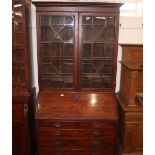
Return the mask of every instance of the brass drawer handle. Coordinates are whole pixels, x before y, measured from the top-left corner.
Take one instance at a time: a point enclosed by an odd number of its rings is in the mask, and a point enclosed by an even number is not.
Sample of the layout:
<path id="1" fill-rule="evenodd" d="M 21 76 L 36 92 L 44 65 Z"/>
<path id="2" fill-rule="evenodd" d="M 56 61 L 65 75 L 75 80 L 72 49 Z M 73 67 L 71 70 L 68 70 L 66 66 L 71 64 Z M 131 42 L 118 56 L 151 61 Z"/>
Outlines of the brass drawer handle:
<path id="1" fill-rule="evenodd" d="M 95 128 L 99 128 L 101 126 L 100 123 L 93 123 L 93 127 Z"/>
<path id="2" fill-rule="evenodd" d="M 55 136 L 61 136 L 62 135 L 61 131 L 56 131 L 55 134 Z"/>
<path id="3" fill-rule="evenodd" d="M 97 141 L 92 141 L 92 145 L 96 145 L 95 146 L 99 145 L 99 142 Z"/>
<path id="4" fill-rule="evenodd" d="M 59 146 L 63 144 L 62 143 L 61 141 L 55 141 L 55 144 Z"/>
<path id="5" fill-rule="evenodd" d="M 60 123 L 54 123 L 54 127 L 58 128 L 62 126 L 62 124 Z"/>
<path id="6" fill-rule="evenodd" d="M 26 112 L 27 114 L 28 110 L 28 105 L 26 103 L 24 106 L 24 112 Z"/>
<path id="7" fill-rule="evenodd" d="M 99 131 L 93 131 L 93 135 L 96 136 L 100 136 L 101 134 L 101 132 Z"/>

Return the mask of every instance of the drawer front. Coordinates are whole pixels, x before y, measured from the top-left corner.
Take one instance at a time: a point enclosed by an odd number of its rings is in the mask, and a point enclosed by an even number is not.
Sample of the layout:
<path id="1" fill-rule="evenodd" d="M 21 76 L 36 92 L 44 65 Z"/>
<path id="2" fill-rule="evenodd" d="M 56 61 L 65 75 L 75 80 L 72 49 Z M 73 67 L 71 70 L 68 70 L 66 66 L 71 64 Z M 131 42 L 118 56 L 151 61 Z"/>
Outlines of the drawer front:
<path id="1" fill-rule="evenodd" d="M 103 150 L 105 149 L 101 150 L 90 150 L 92 149 L 86 150 L 65 150 L 59 149 L 61 150 L 57 149 L 51 149 L 41 148 L 40 150 L 39 148 L 39 152 L 38 155 L 112 155 L 116 154 L 114 152 L 114 150 L 107 150 L 109 149 Z"/>
<path id="2" fill-rule="evenodd" d="M 41 127 L 49 127 L 56 128 L 71 129 L 91 129 L 106 128 L 116 128 L 116 124 L 117 126 L 116 122 L 96 121 L 86 122 L 78 121 L 66 122 L 58 121 L 38 120 L 38 126 Z"/>
<path id="3" fill-rule="evenodd" d="M 116 137 L 116 129 L 113 128 L 109 129 L 95 129 L 97 130 L 93 129 L 87 129 L 89 130 L 83 129 L 57 129 L 53 128 L 55 129 L 49 128 L 39 128 L 38 131 L 38 136 L 40 139 L 45 138 L 69 138 L 67 137 L 72 138 L 81 138 L 79 137 L 88 138 L 94 138 L 111 139 L 115 139 Z"/>
<path id="4" fill-rule="evenodd" d="M 41 147 L 39 146 L 48 147 L 57 147 L 74 148 L 89 147 L 93 148 L 97 147 L 101 147 L 103 149 L 113 149 L 113 148 L 115 145 L 115 140 L 111 140 L 99 139 L 58 139 L 44 138 L 40 138 L 42 139 L 38 139 L 38 146 Z"/>

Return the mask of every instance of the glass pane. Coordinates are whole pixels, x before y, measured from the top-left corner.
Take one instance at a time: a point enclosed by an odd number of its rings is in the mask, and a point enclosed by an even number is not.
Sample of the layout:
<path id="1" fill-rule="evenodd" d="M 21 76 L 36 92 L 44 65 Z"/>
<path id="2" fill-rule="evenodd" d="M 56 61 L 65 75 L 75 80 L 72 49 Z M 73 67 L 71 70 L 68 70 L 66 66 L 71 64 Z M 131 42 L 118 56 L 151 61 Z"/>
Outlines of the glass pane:
<path id="1" fill-rule="evenodd" d="M 60 88 L 58 89 L 65 88 L 73 88 L 74 68 L 74 17 L 72 16 L 43 16 L 44 18 L 40 20 L 42 20 L 45 18 L 45 21 L 40 21 L 43 26 L 41 26 L 41 36 L 42 40 L 41 44 L 42 62 L 42 77 L 43 87 L 50 88 Z"/>
<path id="2" fill-rule="evenodd" d="M 50 61 L 43 62 L 42 66 L 43 68 L 43 70 L 42 75 L 45 82 L 45 79 L 47 79 L 51 81 L 50 83 L 50 87 L 55 88 L 53 87 L 58 88 L 59 88 L 61 84 L 62 89 L 63 88 L 65 88 L 65 86 L 71 86 L 68 88 L 73 87 L 73 71 L 74 69 L 73 64 L 73 60 L 54 60 Z"/>
<path id="3" fill-rule="evenodd" d="M 114 45 L 112 44 L 105 44 L 104 47 L 104 53 L 105 57 L 113 57 L 114 55 Z"/>
<path id="4" fill-rule="evenodd" d="M 73 30 L 74 32 L 73 27 L 64 27 L 60 33 L 60 39 L 61 37 L 62 41 L 67 42 L 73 42 Z"/>
<path id="5" fill-rule="evenodd" d="M 94 30 L 92 26 L 83 26 L 83 42 L 93 42 L 95 34 Z"/>
<path id="6" fill-rule="evenodd" d="M 50 18 L 51 20 L 51 25 L 57 25 L 55 24 L 62 25 L 64 24 L 64 17 L 62 16 L 54 16 Z"/>
<path id="7" fill-rule="evenodd" d="M 47 42 L 52 41 L 53 37 L 54 39 L 54 34 L 53 30 L 49 27 L 42 27 L 41 30 L 41 41 L 46 41 Z"/>
<path id="8" fill-rule="evenodd" d="M 73 58 L 74 54 L 74 45 L 73 44 L 65 43 L 63 47 L 62 54 L 62 56 L 71 57 Z"/>
<path id="9" fill-rule="evenodd" d="M 15 23 L 15 32 L 18 33 L 22 33 L 22 23 Z"/>
<path id="10" fill-rule="evenodd" d="M 74 18 L 70 16 L 66 17 L 65 18 L 65 25 L 74 25 Z"/>
<path id="11" fill-rule="evenodd" d="M 83 17 L 82 21 L 83 23 L 81 24 L 92 24 L 93 22 L 93 17 Z"/>
<path id="12" fill-rule="evenodd" d="M 108 75 L 111 75 L 112 74 L 113 66 L 113 62 L 111 62 L 109 63 L 108 61 L 104 60 L 83 60 L 83 73 L 97 73 L 95 74 L 102 73 L 108 73 Z"/>
<path id="13" fill-rule="evenodd" d="M 107 25 L 110 26 L 115 26 L 115 18 L 113 17 L 107 17 L 107 21 L 106 19 L 107 23 Z"/>
<path id="14" fill-rule="evenodd" d="M 92 53 L 91 50 L 92 47 L 91 44 L 83 44 L 83 57 L 87 57 L 85 58 L 90 57 L 91 57 L 92 54 L 90 53 Z"/>
<path id="15" fill-rule="evenodd" d="M 42 44 L 42 49 L 41 47 L 42 51 L 42 56 L 44 59 L 44 57 L 48 58 L 60 56 L 60 53 L 62 49 L 62 44 L 60 43 L 53 43 L 49 44 Z"/>
<path id="16" fill-rule="evenodd" d="M 22 46 L 24 42 L 24 35 L 23 37 L 22 33 L 17 33 L 15 37 L 15 42 L 17 46 L 20 45 L 18 46 Z"/>
<path id="17" fill-rule="evenodd" d="M 100 44 L 96 43 L 97 44 L 93 44 L 93 56 L 96 57 L 104 57 L 104 44 Z"/>
<path id="18" fill-rule="evenodd" d="M 49 26 L 50 24 L 50 17 L 48 16 L 41 16 L 40 19 L 40 25 L 45 26 Z"/>
<path id="19" fill-rule="evenodd" d="M 105 41 L 110 42 L 114 42 L 115 34 L 115 33 L 114 29 L 110 28 L 106 28 L 103 33 L 103 37 Z"/>
<path id="20" fill-rule="evenodd" d="M 99 76 L 91 75 L 89 76 L 83 76 L 82 80 L 82 84 L 83 88 L 111 88 L 112 86 L 112 78 L 110 78 L 103 76 Z"/>
<path id="21" fill-rule="evenodd" d="M 13 63 L 12 69 L 12 73 L 13 87 L 17 87 L 15 88 L 20 89 L 24 87 L 25 85 L 25 74 L 24 63 Z"/>
<path id="22" fill-rule="evenodd" d="M 83 36 L 82 41 L 82 85 L 83 88 L 111 88 L 112 86 L 113 65 L 114 48 L 114 44 L 113 44 L 115 37 L 115 18 L 113 17 L 98 17 L 100 16 L 95 17 L 85 16 L 87 17 L 82 17 L 82 26 L 83 30 L 82 32 Z"/>
<path id="23" fill-rule="evenodd" d="M 96 68 L 93 62 L 94 61 L 88 60 L 84 60 L 83 63 L 83 73 L 95 73 L 96 72 Z"/>
<path id="24" fill-rule="evenodd" d="M 23 17 L 22 10 L 22 3 L 20 2 L 14 1 L 13 4 L 13 15 L 14 21 L 17 25 L 17 23 L 22 23 L 22 15 Z"/>
<path id="25" fill-rule="evenodd" d="M 103 17 L 94 17 L 93 20 L 93 24 L 98 24 L 105 25 L 106 20 L 105 19 L 107 18 Z"/>

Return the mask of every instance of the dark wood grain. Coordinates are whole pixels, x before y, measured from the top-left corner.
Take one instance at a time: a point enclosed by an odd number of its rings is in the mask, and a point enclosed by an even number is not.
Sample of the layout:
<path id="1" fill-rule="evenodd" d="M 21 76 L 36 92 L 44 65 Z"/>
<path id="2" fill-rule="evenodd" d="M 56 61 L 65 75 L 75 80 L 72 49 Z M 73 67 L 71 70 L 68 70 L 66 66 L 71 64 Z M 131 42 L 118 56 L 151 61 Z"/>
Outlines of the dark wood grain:
<path id="1" fill-rule="evenodd" d="M 143 46 L 141 45 L 122 45 L 123 49 L 122 54 L 122 63 L 121 61 L 122 68 L 120 90 L 117 94 L 118 105 L 119 125 L 119 139 L 121 144 L 121 148 L 123 153 L 129 153 L 134 154 L 139 151 L 142 152 L 143 148 L 143 107 L 139 104 L 137 104 L 136 98 L 136 94 L 138 93 L 142 93 L 143 91 L 143 65 L 142 67 L 143 61 Z"/>
<path id="2" fill-rule="evenodd" d="M 135 100 L 137 92 L 138 93 L 142 93 L 143 91 L 143 45 L 128 45 L 124 44 L 123 46 L 122 44 L 122 61 L 120 62 L 122 67 L 121 70 L 121 81 L 120 86 L 119 97 L 123 100 L 126 105 L 131 106 L 136 106 L 136 100 Z"/>
<path id="3" fill-rule="evenodd" d="M 143 45 L 137 44 L 121 44 L 122 50 L 122 60 L 126 62 L 126 61 L 139 62 L 143 62 Z"/>
<path id="4" fill-rule="evenodd" d="M 119 117 L 119 138 L 122 148 L 122 152 L 127 153 L 127 152 L 131 152 L 142 151 L 143 149 L 143 111 L 142 106 L 138 105 L 133 107 L 129 107 L 125 105 L 125 104 L 118 95 L 117 97 L 118 101 L 118 109 Z"/>
<path id="5" fill-rule="evenodd" d="M 30 14 L 31 10 L 31 0 L 12 0 L 12 40 L 13 38 L 12 47 L 12 131 L 13 129 L 12 136 L 12 143 L 13 155 L 30 155 L 34 154 L 34 133 L 34 116 L 33 99 L 35 95 L 35 89 L 33 89 L 33 92 L 29 93 L 29 91 L 32 87 L 32 82 L 30 78 L 31 77 L 30 72 L 31 74 L 30 59 L 31 61 L 30 54 L 30 36 L 31 38 L 30 29 L 30 23 L 31 18 Z"/>
<path id="6" fill-rule="evenodd" d="M 109 128 L 109 130 L 106 129 L 108 128 L 98 129 L 94 130 L 96 129 L 65 129 L 59 128 L 61 129 L 46 128 L 48 127 L 44 128 L 43 127 L 38 129 L 38 133 L 40 138 L 68 138 L 68 137 L 73 138 L 77 138 L 82 137 L 87 138 L 91 138 L 108 139 L 112 139 L 116 136 L 116 132 L 113 129 L 115 128 Z"/>
<path id="7" fill-rule="evenodd" d="M 19 98 L 19 102 L 17 96 L 15 97 L 13 95 L 13 102 L 12 107 L 13 113 L 12 111 L 13 118 L 12 116 L 13 121 L 13 125 L 12 127 L 13 133 L 12 139 L 13 155 L 18 155 L 22 154 L 25 155 L 29 155 L 30 153 L 30 141 L 28 125 L 27 117 L 27 109 L 29 102 L 28 103 L 29 97 L 28 95 L 26 100 L 26 96 L 22 97 L 21 95 Z M 15 98 L 15 102 L 14 101 Z M 22 100 L 23 98 L 23 102 Z"/>
<path id="8" fill-rule="evenodd" d="M 69 120 L 74 120 L 78 118 L 78 120 L 91 120 L 89 119 L 98 120 L 111 120 L 115 121 L 117 118 L 116 104 L 115 95 L 114 93 L 92 94 L 94 93 L 61 93 L 65 96 L 63 96 L 62 97 L 60 93 L 50 93 L 40 92 L 39 94 L 37 112 L 37 119 L 46 119 Z"/>
<path id="9" fill-rule="evenodd" d="M 33 107 L 35 103 L 34 104 L 35 93 L 35 89 L 33 89 L 33 90 L 30 94 L 26 91 L 27 92 L 16 93 L 14 91 L 12 99 L 13 100 L 12 105 L 12 131 L 13 129 L 12 136 L 12 141 L 13 155 L 29 155 L 33 154 L 36 150 L 35 149 L 34 134 L 35 136 L 34 129 L 34 111 L 35 109 Z"/>
<path id="10" fill-rule="evenodd" d="M 117 104 L 114 91 L 115 89 L 115 83 L 118 39 L 119 17 L 119 7 L 123 4 L 117 3 L 86 3 L 74 2 L 76 3 L 64 2 L 61 3 L 57 2 L 32 2 L 36 5 L 37 19 L 37 35 L 38 53 L 39 83 L 40 91 L 38 96 L 36 114 L 37 155 L 52 155 L 50 154 L 60 155 L 115 155 L 116 150 L 117 128 Z M 50 83 L 47 87 L 42 80 L 43 76 L 42 75 L 44 70 L 42 65 L 41 34 L 40 16 L 47 16 L 51 18 L 53 16 L 63 16 L 63 20 L 67 16 L 74 16 L 75 21 L 74 38 L 74 58 L 72 58 L 74 61 L 74 83 L 73 87 L 68 88 L 64 86 L 58 88 Z M 99 89 L 97 86 L 83 87 L 82 79 L 83 67 L 83 53 L 82 49 L 83 43 L 83 32 L 82 23 L 84 16 L 89 17 L 102 17 L 108 19 L 111 17 L 114 18 L 115 23 L 113 24 L 114 30 L 112 45 L 112 71 L 110 71 L 111 80 L 109 86 L 104 86 L 107 84 L 100 84 Z M 51 71 L 47 71 L 46 74 L 52 77 L 53 73 L 57 75 L 57 73 Z M 51 53 L 55 53 L 54 49 L 50 49 Z M 47 57 L 51 58 L 47 53 Z M 53 59 L 49 63 L 53 63 Z M 48 42 L 52 41 L 47 39 Z M 109 54 L 108 49 L 107 52 Z"/>
<path id="11" fill-rule="evenodd" d="M 115 128 L 117 127 L 117 123 L 116 121 L 102 120 L 94 120 L 94 122 L 93 122 L 90 120 L 85 120 L 87 121 L 81 120 L 77 120 L 79 119 L 73 120 L 66 120 L 56 119 L 52 120 L 48 119 L 39 119 L 37 120 L 38 122 L 38 126 L 41 127 L 51 127 L 57 129 L 62 129 L 60 128 L 65 129 L 97 129 L 104 128 L 108 129 Z"/>
<path id="12" fill-rule="evenodd" d="M 39 93 L 38 99 L 38 103 L 36 116 L 37 122 L 37 140 L 38 154 L 42 154 L 43 152 L 46 154 L 55 152 L 54 147 L 61 148 L 57 151 L 63 154 L 67 153 L 72 154 L 77 154 L 82 153 L 80 154 L 88 153 L 92 155 L 91 148 L 97 148 L 102 150 L 97 152 L 100 154 L 109 153 L 107 155 L 114 154 L 116 148 L 117 128 L 117 120 L 116 101 L 114 93 L 97 93 L 99 94 L 91 93 L 74 93 L 76 92 L 68 93 L 58 93 L 44 92 L 44 91 Z M 74 151 L 73 149 L 86 149 L 79 152 Z M 64 148 L 68 148 L 68 150 L 61 150 Z M 43 148 L 52 148 L 48 150 Z"/>

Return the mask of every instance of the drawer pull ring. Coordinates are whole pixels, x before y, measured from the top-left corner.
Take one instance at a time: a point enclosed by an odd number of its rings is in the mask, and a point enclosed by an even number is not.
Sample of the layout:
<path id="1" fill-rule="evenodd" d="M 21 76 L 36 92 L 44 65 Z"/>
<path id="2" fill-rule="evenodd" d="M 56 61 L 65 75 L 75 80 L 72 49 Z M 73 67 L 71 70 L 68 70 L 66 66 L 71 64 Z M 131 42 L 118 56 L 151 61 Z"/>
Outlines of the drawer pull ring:
<path id="1" fill-rule="evenodd" d="M 95 128 L 99 128 L 100 127 L 100 123 L 93 123 L 93 127 Z"/>
<path id="2" fill-rule="evenodd" d="M 54 126 L 58 128 L 61 127 L 62 124 L 60 123 L 54 123 Z"/>
<path id="3" fill-rule="evenodd" d="M 55 134 L 55 136 L 61 136 L 62 135 L 61 131 L 56 131 Z"/>
<path id="4" fill-rule="evenodd" d="M 63 143 L 60 141 L 56 141 L 55 144 L 59 146 Z"/>
<path id="5" fill-rule="evenodd" d="M 101 134 L 101 132 L 99 131 L 94 131 L 93 134 L 95 136 L 100 136 Z"/>
<path id="6" fill-rule="evenodd" d="M 26 105 L 28 104 L 24 105 L 24 112 L 26 112 L 27 114 L 28 110 L 28 105 Z"/>

